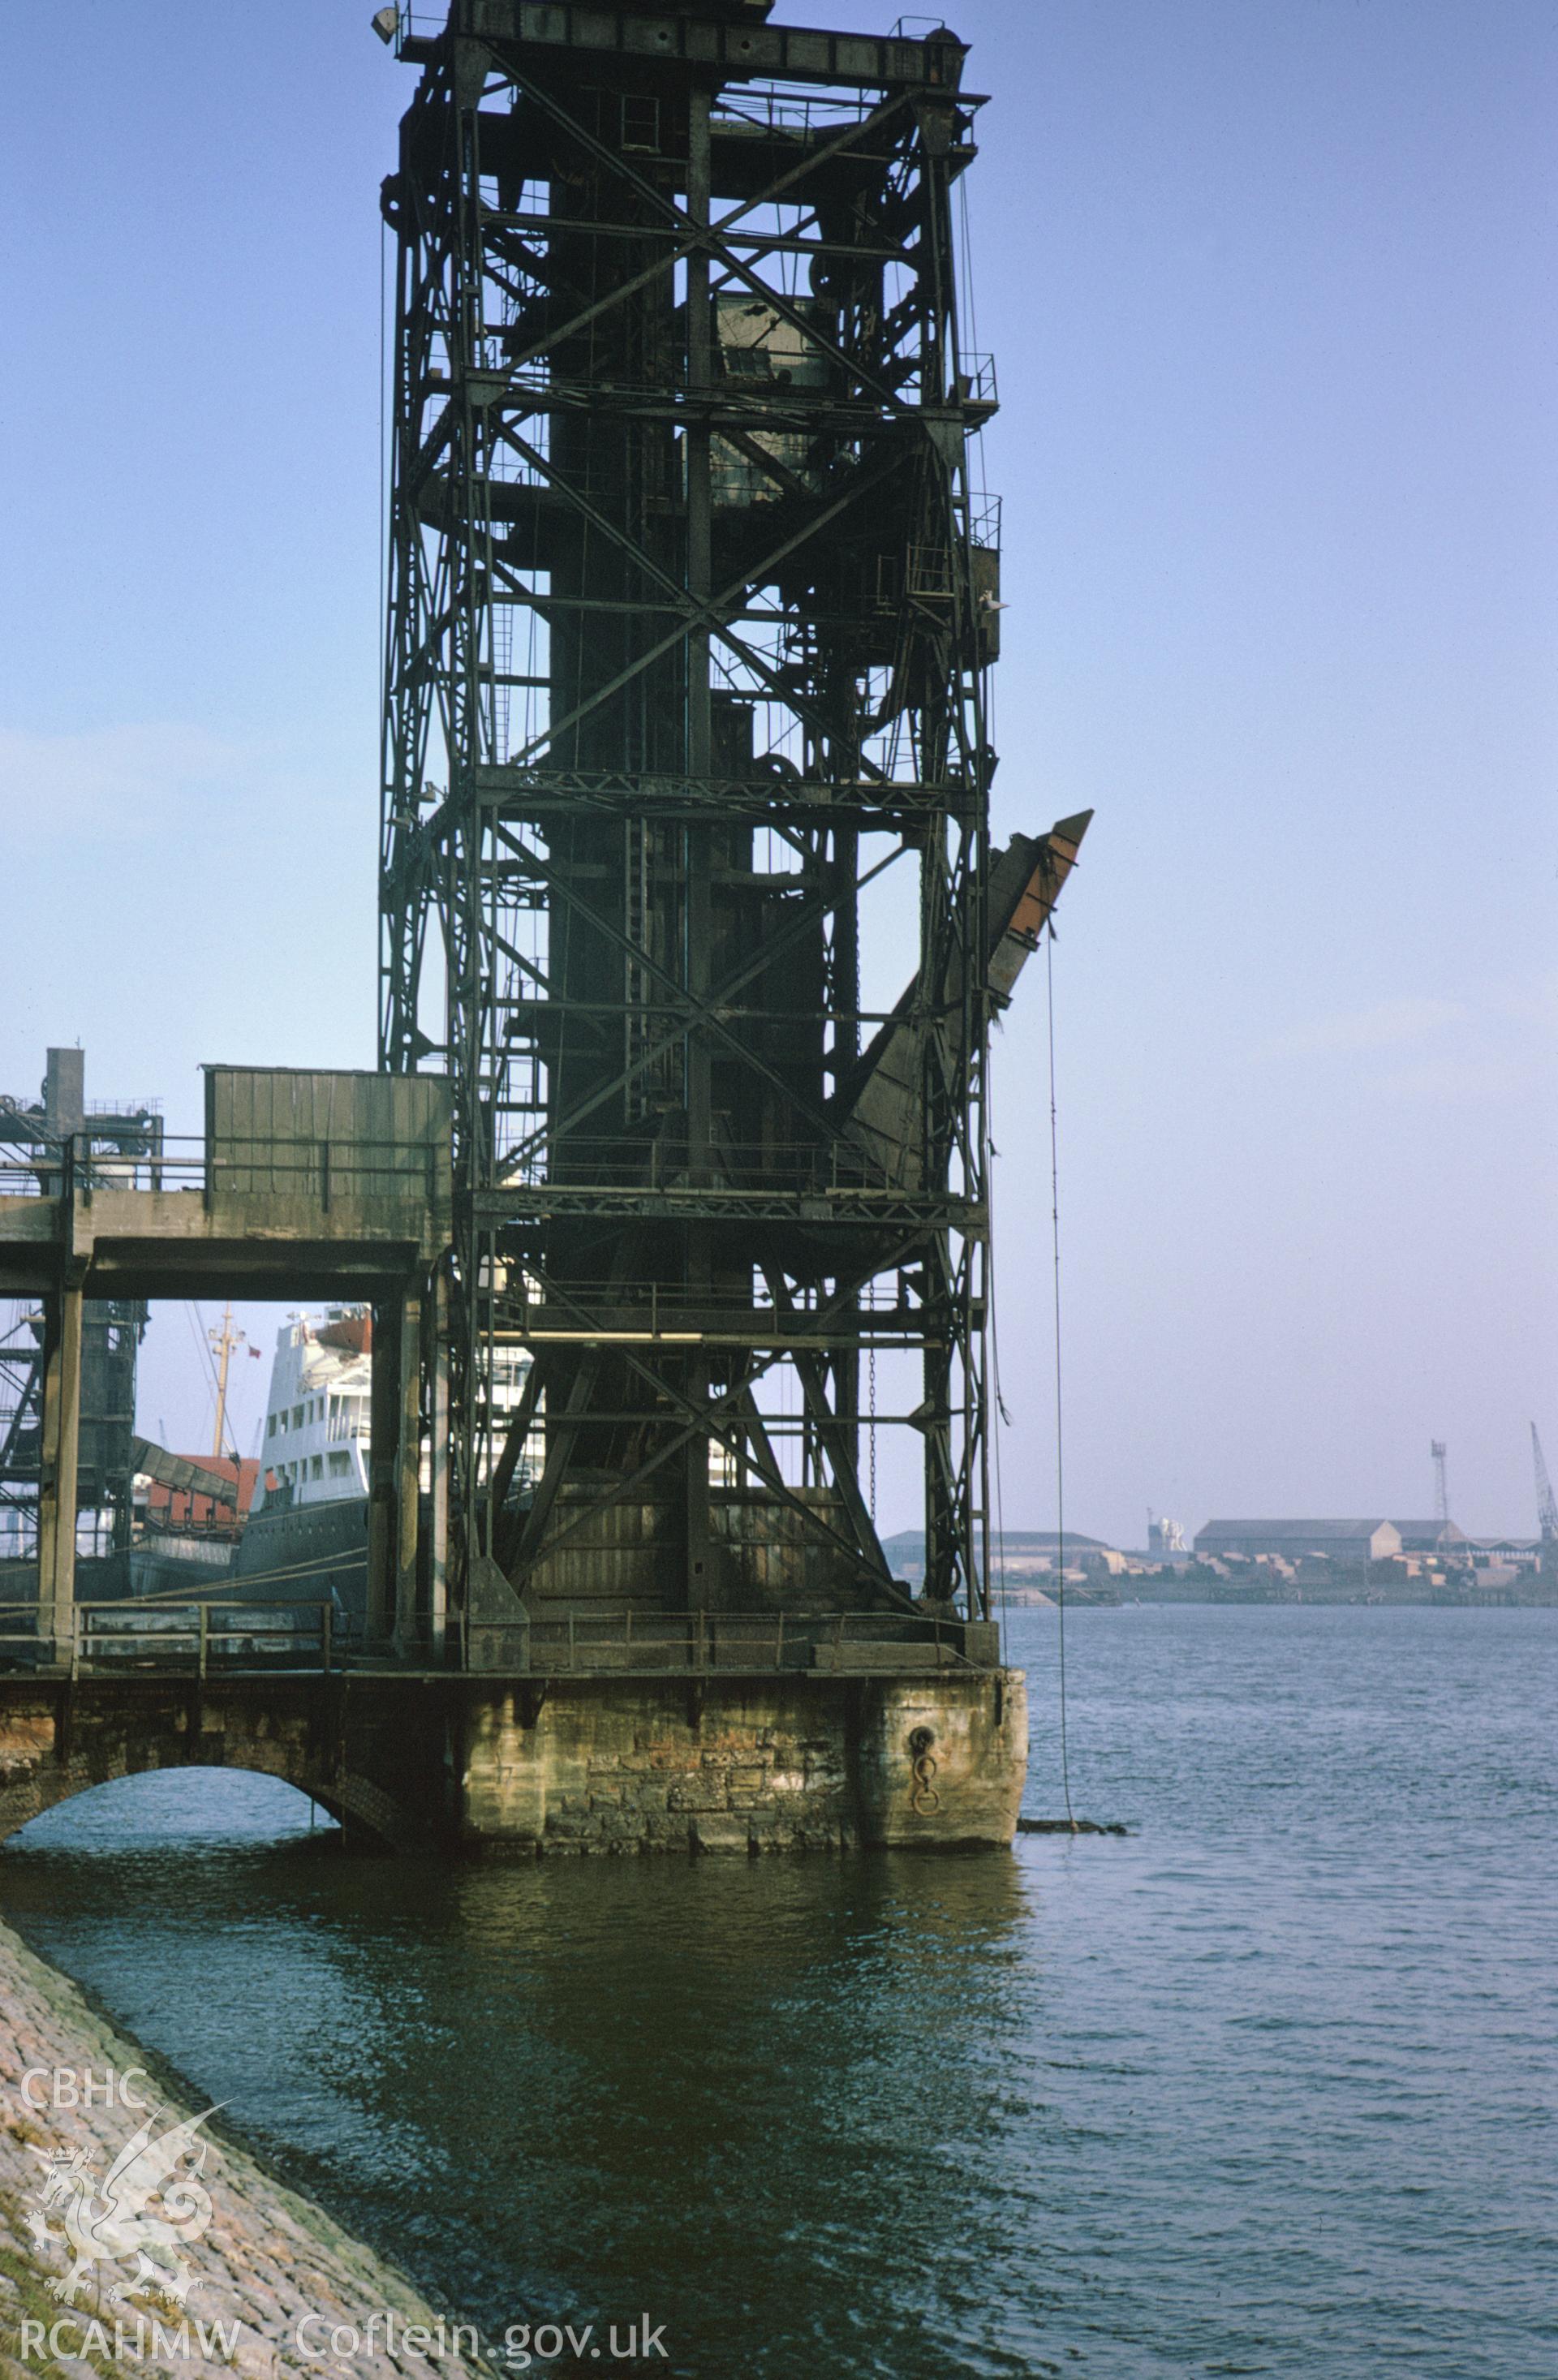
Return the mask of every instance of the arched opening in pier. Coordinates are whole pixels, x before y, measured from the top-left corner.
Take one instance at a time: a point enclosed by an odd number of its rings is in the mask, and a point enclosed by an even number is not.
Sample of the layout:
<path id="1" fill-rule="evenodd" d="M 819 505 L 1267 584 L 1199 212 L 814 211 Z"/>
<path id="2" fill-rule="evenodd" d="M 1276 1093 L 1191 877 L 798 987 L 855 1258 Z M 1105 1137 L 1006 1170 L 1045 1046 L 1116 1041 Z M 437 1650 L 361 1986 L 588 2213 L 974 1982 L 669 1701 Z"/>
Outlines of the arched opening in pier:
<path id="1" fill-rule="evenodd" d="M 16 1827 L 3 1843 L 7 1859 L 36 1852 L 101 1858 L 130 1853 L 166 1854 L 198 1861 L 202 1856 L 286 1849 L 325 1835 L 338 1839 L 342 1814 L 321 1798 L 274 1775 L 248 1768 L 188 1766 L 152 1767 L 79 1787 Z"/>

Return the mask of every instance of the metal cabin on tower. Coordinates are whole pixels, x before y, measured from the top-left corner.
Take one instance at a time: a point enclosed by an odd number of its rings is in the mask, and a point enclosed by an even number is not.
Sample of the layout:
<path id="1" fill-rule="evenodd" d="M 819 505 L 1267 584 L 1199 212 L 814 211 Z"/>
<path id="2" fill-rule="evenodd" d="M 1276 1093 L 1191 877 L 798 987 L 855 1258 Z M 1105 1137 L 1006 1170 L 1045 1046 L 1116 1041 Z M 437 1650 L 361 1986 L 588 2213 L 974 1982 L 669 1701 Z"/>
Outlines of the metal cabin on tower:
<path id="1" fill-rule="evenodd" d="M 765 0 L 647 7 L 456 0 L 437 30 L 403 14 L 393 37 L 420 73 L 382 205 L 397 244 L 382 874 L 382 1064 L 447 1073 L 455 1094 L 456 1249 L 446 1278 L 453 1583 L 497 1625 L 510 1608 L 630 1625 L 653 1614 L 914 1613 L 882 1552 L 870 1503 L 875 1434 L 907 1433 L 924 1479 L 925 1610 L 962 1623 L 987 1620 L 987 1047 L 990 1019 L 1042 927 L 1087 821 L 991 850 L 986 680 L 1000 621 L 995 504 L 978 485 L 969 443 L 994 408 L 993 371 L 961 333 L 953 199 L 974 153 L 961 40 L 840 34 L 772 23 Z M 873 1412 L 877 1356 L 899 1392 Z"/>

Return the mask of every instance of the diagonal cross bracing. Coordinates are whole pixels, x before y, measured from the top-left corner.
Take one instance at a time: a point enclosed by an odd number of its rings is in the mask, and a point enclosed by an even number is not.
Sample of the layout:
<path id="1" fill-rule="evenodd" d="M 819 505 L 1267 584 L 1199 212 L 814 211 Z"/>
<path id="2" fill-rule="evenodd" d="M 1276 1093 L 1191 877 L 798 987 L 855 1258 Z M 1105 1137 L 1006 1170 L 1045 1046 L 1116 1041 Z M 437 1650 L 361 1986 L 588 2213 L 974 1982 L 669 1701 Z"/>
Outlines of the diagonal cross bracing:
<path id="1" fill-rule="evenodd" d="M 990 412 L 960 362 L 950 188 L 973 154 L 955 40 L 855 44 L 786 33 L 783 86 L 741 67 L 739 107 L 724 104 L 724 10 L 690 0 L 668 45 L 608 39 L 612 9 L 576 12 L 589 41 L 541 33 L 564 15 L 453 0 L 448 32 L 430 45 L 384 205 L 398 244 L 383 889 L 383 1060 L 400 1068 L 440 1055 L 454 1077 L 462 1226 L 449 1292 L 456 1539 L 501 1545 L 544 1601 L 588 1545 L 667 1609 L 799 1595 L 841 1608 L 885 1567 L 858 1457 L 868 1311 L 891 1312 L 920 1376 L 892 1399 L 923 1478 L 930 1588 L 975 1617 L 984 1609 L 985 884 L 989 771 L 983 693 L 996 584 L 993 548 L 977 549 L 968 435 Z M 736 1314 L 759 1278 L 809 1325 L 791 1346 L 762 1347 L 762 1320 L 669 1343 L 549 1347 L 509 1408 L 495 1404 L 500 1326 L 517 1274 L 585 1318 L 608 1252 L 643 1294 Z M 919 1073 L 892 1094 L 914 1158 L 879 1179 L 848 1130 L 863 1019 L 892 1014 Z M 771 1439 L 752 1397 L 755 1382 L 791 1379 L 793 1426 Z M 918 879 L 918 901 L 875 908 L 892 870 Z M 747 1517 L 723 1538 L 711 1506 L 716 1480 Z M 894 62 L 880 87 L 858 70 L 866 55 Z M 659 1515 L 633 1556 L 639 1504 Z"/>

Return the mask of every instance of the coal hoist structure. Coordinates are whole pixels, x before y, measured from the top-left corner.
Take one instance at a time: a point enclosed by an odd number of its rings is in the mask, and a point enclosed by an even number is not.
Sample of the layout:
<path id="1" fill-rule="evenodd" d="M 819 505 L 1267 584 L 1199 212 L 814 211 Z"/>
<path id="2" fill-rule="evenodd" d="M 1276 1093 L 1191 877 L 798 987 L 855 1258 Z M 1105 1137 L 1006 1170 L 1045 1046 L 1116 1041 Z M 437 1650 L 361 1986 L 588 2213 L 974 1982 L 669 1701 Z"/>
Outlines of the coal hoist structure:
<path id="1" fill-rule="evenodd" d="M 995 387 L 960 325 L 957 186 L 975 155 L 961 40 L 846 34 L 774 24 L 763 1 L 637 8 L 455 0 L 444 24 L 402 14 L 394 38 L 420 76 L 382 202 L 396 245 L 382 871 L 381 1063 L 446 1071 L 454 1087 L 456 1245 L 445 1287 L 452 1581 L 501 1572 L 531 1612 L 907 1612 L 871 1510 L 878 1444 L 895 1436 L 923 1479 L 925 1611 L 987 1618 L 988 1032 L 1068 869 L 1085 820 L 992 849 L 987 679 L 1001 616 L 996 510 L 971 460 Z"/>

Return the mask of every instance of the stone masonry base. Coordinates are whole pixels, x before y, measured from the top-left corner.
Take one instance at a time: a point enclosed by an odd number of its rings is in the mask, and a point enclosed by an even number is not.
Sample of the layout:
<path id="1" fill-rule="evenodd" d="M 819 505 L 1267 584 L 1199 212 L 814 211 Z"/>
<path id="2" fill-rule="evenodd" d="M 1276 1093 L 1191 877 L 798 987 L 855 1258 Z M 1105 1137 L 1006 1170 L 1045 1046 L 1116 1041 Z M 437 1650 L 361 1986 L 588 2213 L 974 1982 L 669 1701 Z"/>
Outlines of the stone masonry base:
<path id="1" fill-rule="evenodd" d="M 955 1849 L 1008 1845 L 1013 1839 L 1028 1755 L 1026 1682 L 1017 1670 L 961 1670 L 929 1676 L 662 1679 L 555 1679 L 529 1685 L 495 1682 L 468 1706 L 460 1830 L 471 1846 L 523 1852 L 754 1852 L 847 1846 Z"/>

